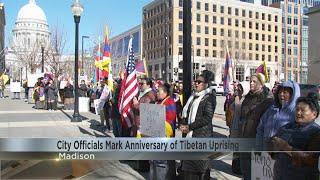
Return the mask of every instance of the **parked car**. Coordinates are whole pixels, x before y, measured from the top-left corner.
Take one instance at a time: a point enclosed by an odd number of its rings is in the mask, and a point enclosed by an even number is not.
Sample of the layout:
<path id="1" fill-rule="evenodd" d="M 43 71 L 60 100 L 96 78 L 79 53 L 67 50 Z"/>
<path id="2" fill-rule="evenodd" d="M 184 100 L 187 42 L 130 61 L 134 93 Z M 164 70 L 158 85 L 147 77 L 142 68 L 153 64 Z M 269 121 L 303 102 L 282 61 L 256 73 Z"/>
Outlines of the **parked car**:
<path id="1" fill-rule="evenodd" d="M 300 88 L 301 95 L 302 97 L 306 97 L 308 94 L 308 93 L 312 92 L 318 94 L 318 98 L 320 101 L 320 94 L 319 96 L 320 91 L 319 86 L 310 84 L 299 84 Z"/>
<path id="2" fill-rule="evenodd" d="M 212 83 L 213 89 L 215 90 L 216 94 L 220 94 L 223 95 L 224 93 L 224 91 L 223 84 Z"/>

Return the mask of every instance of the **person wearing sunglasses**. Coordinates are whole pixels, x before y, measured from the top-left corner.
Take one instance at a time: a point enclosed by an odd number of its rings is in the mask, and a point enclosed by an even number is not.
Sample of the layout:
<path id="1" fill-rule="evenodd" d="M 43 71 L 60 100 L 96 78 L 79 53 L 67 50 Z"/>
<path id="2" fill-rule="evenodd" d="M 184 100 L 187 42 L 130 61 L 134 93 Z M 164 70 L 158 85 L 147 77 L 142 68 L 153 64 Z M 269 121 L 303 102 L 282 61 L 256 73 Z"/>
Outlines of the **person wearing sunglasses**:
<path id="1" fill-rule="evenodd" d="M 213 137 L 213 130 L 212 121 L 215 109 L 215 105 L 213 101 L 214 95 L 208 91 L 209 84 L 210 78 L 204 74 L 200 74 L 194 82 L 194 93 L 191 95 L 183 109 L 182 115 L 184 123 L 180 127 L 181 133 L 187 133 L 187 137 L 191 138 L 192 137 Z M 194 161 L 187 160 L 182 162 L 182 166 L 181 168 L 182 172 L 182 176 L 186 179 L 210 179 L 210 161 L 203 160 L 199 161 L 200 160 Z"/>

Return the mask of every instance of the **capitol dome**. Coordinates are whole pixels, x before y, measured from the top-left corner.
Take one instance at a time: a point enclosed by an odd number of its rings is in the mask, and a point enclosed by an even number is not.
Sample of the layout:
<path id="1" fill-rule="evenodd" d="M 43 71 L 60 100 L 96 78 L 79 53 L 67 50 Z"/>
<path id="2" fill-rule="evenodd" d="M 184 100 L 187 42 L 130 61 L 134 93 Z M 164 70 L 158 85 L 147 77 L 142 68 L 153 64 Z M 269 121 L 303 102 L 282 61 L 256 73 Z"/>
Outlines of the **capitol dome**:
<path id="1" fill-rule="evenodd" d="M 22 7 L 19 12 L 17 17 L 17 21 L 28 20 L 37 20 L 41 22 L 47 23 L 46 15 L 45 14 L 41 8 L 36 4 L 35 0 L 29 0 L 29 3 Z"/>

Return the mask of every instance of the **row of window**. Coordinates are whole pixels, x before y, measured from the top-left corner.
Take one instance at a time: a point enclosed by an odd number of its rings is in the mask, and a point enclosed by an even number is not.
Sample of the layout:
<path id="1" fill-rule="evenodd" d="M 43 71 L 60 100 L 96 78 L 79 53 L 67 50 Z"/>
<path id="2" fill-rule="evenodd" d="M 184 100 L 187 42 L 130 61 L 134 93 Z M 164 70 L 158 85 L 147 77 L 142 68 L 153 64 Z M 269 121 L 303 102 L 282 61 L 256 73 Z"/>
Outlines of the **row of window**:
<path id="1" fill-rule="evenodd" d="M 20 27 L 26 27 L 26 26 L 30 27 L 45 28 L 49 26 L 47 25 L 35 23 L 18 23 L 17 26 Z"/>
<path id="2" fill-rule="evenodd" d="M 239 8 L 227 7 L 220 5 L 218 10 L 218 6 L 215 4 L 211 4 L 213 5 L 209 6 L 209 3 L 204 3 L 204 10 L 206 11 L 219 12 L 222 14 L 224 14 L 227 10 L 228 15 L 231 15 L 240 16 L 240 11 L 242 17 L 247 17 L 247 13 L 249 18 L 253 18 L 253 11 L 249 10 L 248 12 L 246 9 L 241 9 L 241 12 Z M 265 20 L 278 22 L 278 17 L 276 14 L 273 20 L 272 18 L 272 15 L 270 14 L 255 12 L 255 19 L 260 19 Z M 198 10 L 202 10 L 201 3 L 200 1 L 197 1 L 196 5 L 196 9 Z M 182 7 L 183 7 L 183 0 L 179 0 L 179 6 Z M 212 7 L 211 9 L 208 7 Z"/>

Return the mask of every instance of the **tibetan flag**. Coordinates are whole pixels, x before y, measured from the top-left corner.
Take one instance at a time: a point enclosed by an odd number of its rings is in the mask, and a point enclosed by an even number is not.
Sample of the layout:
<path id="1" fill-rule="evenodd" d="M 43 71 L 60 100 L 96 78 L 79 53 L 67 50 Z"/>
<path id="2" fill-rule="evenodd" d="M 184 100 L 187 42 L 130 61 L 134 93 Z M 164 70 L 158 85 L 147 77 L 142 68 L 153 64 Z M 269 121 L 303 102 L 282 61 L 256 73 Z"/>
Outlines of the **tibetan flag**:
<path id="1" fill-rule="evenodd" d="M 102 65 L 103 69 L 103 75 L 104 77 L 108 77 L 108 86 L 111 91 L 113 91 L 113 83 L 112 70 L 111 57 L 109 41 L 108 36 L 108 29 L 106 26 L 105 35 L 105 41 L 103 57 L 103 61 Z"/>
<path id="2" fill-rule="evenodd" d="M 96 77 L 95 75 L 96 81 L 97 82 L 98 82 L 100 78 L 101 61 L 101 50 L 100 41 L 100 37 L 98 43 L 97 51 L 95 59 L 96 73 Z"/>
<path id="3" fill-rule="evenodd" d="M 228 94 L 230 89 L 230 83 L 232 80 L 232 76 L 233 78 L 232 73 L 233 75 L 232 68 L 233 70 L 232 60 L 229 53 L 228 47 L 226 47 L 226 58 L 224 72 L 223 82 L 224 92 L 226 94 Z"/>
<path id="4" fill-rule="evenodd" d="M 266 81 L 267 83 L 269 80 L 268 73 L 266 63 L 264 60 L 261 65 L 256 69 L 256 73 L 260 73 L 264 74 Z"/>

